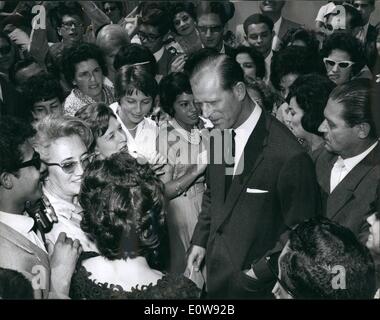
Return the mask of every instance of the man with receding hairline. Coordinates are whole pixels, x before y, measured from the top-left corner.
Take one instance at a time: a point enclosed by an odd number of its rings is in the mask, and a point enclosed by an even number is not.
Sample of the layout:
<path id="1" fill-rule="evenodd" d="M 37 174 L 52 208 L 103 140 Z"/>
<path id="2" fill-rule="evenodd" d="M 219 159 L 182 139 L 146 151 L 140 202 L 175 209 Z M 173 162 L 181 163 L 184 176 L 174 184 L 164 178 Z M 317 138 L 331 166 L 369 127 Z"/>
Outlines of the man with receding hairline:
<path id="1" fill-rule="evenodd" d="M 218 131 L 225 137 L 232 135 L 232 147 L 227 149 L 235 150 L 234 163 L 231 169 L 226 159 L 219 163 L 214 160 L 226 151 L 215 142 L 210 147 L 210 163 L 208 167 L 208 187 L 204 195 L 202 209 L 192 238 L 187 265 L 187 272 L 198 271 L 205 257 L 207 273 L 207 298 L 263 298 L 270 297 L 274 279 L 265 262 L 265 257 L 271 252 L 281 251 L 280 237 L 284 237 L 293 225 L 317 214 L 318 204 L 318 193 L 312 162 L 310 158 L 287 128 L 252 101 L 246 91 L 243 71 L 235 60 L 225 55 L 199 52 L 199 58 L 193 58 L 190 78 L 195 102 L 202 110 L 203 116 L 212 122 L 215 130 L 212 134 L 216 136 Z"/>

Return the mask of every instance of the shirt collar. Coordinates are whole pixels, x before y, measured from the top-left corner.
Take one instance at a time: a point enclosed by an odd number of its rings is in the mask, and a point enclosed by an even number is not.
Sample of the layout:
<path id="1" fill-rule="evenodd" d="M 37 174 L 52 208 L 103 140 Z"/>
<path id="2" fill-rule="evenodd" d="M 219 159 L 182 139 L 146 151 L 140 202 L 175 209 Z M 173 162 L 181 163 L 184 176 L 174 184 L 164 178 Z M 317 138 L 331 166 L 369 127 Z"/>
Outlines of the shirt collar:
<path id="1" fill-rule="evenodd" d="M 155 53 L 153 54 L 157 62 L 158 61 L 162 58 L 162 57 L 164 53 L 164 45 L 162 48 Z"/>
<path id="2" fill-rule="evenodd" d="M 0 221 L 21 234 L 24 235 L 28 234 L 32 229 L 34 225 L 34 219 L 30 217 L 25 215 L 13 214 L 0 211 Z"/>
<path id="3" fill-rule="evenodd" d="M 378 143 L 378 141 L 377 141 L 373 144 L 363 152 L 358 155 L 355 156 L 350 158 L 343 159 L 343 162 L 345 166 L 348 171 L 352 170 L 356 165 L 360 162 L 375 148 Z"/>
<path id="4" fill-rule="evenodd" d="M 223 40 L 222 47 L 219 53 L 221 54 L 225 54 L 225 45 Z M 203 44 L 202 43 L 202 48 L 205 48 Z"/>
<path id="5" fill-rule="evenodd" d="M 242 123 L 239 127 L 235 129 L 236 134 L 238 135 L 242 133 L 248 133 L 250 134 L 254 129 L 257 124 L 258 121 L 262 112 L 262 110 L 260 106 L 255 102 L 253 100 L 253 102 L 255 105 L 254 110 L 252 111 L 250 115 L 245 122 Z"/>

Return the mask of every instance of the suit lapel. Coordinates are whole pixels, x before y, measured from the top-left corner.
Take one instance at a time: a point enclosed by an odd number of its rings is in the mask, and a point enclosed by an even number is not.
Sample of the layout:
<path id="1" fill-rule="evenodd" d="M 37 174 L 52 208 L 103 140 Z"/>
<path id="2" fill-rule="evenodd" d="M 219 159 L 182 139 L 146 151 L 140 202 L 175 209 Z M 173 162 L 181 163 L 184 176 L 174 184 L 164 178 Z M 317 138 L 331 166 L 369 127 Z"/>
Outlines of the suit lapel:
<path id="1" fill-rule="evenodd" d="M 255 128 L 251 134 L 244 149 L 243 155 L 239 162 L 239 166 L 243 166 L 243 173 L 234 177 L 228 194 L 225 201 L 220 221 L 221 225 L 232 211 L 240 195 L 245 192 L 245 188 L 249 179 L 263 159 L 263 149 L 266 143 L 266 138 L 268 134 L 268 131 L 266 127 L 267 119 L 264 111 L 263 111 Z M 224 179 L 224 172 L 223 177 Z"/>
<path id="2" fill-rule="evenodd" d="M 15 230 L 0 222 L 0 227 L 1 235 L 16 246 L 20 248 L 30 254 L 35 255 L 44 267 L 48 270 L 50 269 L 48 257 L 47 253 L 40 248 L 34 244 L 21 234 Z"/>
<path id="3" fill-rule="evenodd" d="M 357 186 L 373 167 L 379 164 L 380 150 L 379 144 L 371 153 L 352 169 L 346 177 L 341 181 L 330 195 L 327 202 L 327 218 L 333 219 L 338 213 L 344 205 L 354 197 L 354 192 Z"/>
<path id="4" fill-rule="evenodd" d="M 325 160 L 326 166 L 324 163 L 322 166 L 320 171 L 319 169 L 319 175 L 318 173 L 319 179 L 319 183 L 323 191 L 328 195 L 330 194 L 330 190 L 331 172 L 334 165 L 336 161 L 338 156 L 334 154 L 327 152 L 326 151 L 326 155 L 327 159 Z"/>

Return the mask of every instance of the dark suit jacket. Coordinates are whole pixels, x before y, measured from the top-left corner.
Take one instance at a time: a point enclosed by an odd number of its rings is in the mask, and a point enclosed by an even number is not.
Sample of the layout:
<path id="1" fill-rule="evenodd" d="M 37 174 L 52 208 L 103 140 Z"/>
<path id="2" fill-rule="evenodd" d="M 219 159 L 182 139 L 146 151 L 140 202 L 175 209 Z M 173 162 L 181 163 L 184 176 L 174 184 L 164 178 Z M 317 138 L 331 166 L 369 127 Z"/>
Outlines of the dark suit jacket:
<path id="1" fill-rule="evenodd" d="M 4 224 L 0 222 L 0 267 L 6 268 L 18 271 L 31 281 L 34 276 L 41 275 L 41 279 L 45 279 L 47 281 L 41 281 L 41 289 L 34 288 L 34 294 L 35 298 L 48 298 L 50 286 L 50 267 L 47 253 L 31 242 L 21 234 Z"/>
<path id="2" fill-rule="evenodd" d="M 206 248 L 207 285 L 208 297 L 213 298 L 259 298 L 268 295 L 273 287 L 273 278 L 265 262 L 267 252 L 275 247 L 281 235 L 285 234 L 294 225 L 317 214 L 319 201 L 317 184 L 311 159 L 288 129 L 276 119 L 263 112 L 244 149 L 244 168 L 242 174 L 234 178 L 225 202 L 224 200 L 225 168 L 224 164 L 210 164 L 208 168 L 208 180 L 209 186 L 204 195 L 202 209 L 192 239 L 193 244 Z M 253 268 L 260 281 L 256 281 L 244 274 L 242 270 L 249 269 L 254 262 Z M 263 190 L 263 192 L 255 192 L 246 188 Z M 277 251 L 282 249 L 283 244 L 278 246 Z"/>
<path id="3" fill-rule="evenodd" d="M 157 60 L 157 74 L 164 76 L 168 75 L 170 71 L 170 67 L 172 63 L 175 58 L 175 56 L 167 50 L 165 48 L 162 56 L 158 62 Z"/>
<path id="4" fill-rule="evenodd" d="M 359 164 L 352 169 L 349 173 L 337 186 L 330 195 L 330 181 L 331 171 L 338 156 L 325 150 L 322 151 L 316 160 L 316 172 L 319 185 L 320 185 L 322 198 L 322 209 L 325 215 L 330 219 L 352 230 L 364 245 L 367 241 L 369 232 L 366 218 L 370 215 L 371 209 L 370 205 L 376 198 L 376 190 L 380 177 L 380 147 L 378 144 Z"/>
<path id="5" fill-rule="evenodd" d="M 18 93 L 12 84 L 2 76 L 0 74 L 0 85 L 3 97 L 3 101 L 0 100 L 0 115 L 7 115 L 16 117 L 21 118 L 25 120 L 30 120 L 31 115 L 23 98 L 20 93 Z"/>
<path id="6" fill-rule="evenodd" d="M 364 46 L 364 52 L 367 62 L 367 64 L 371 71 L 373 71 L 375 66 L 378 55 L 376 47 L 376 41 L 378 32 L 377 32 L 375 27 L 371 25 L 369 25 Z"/>

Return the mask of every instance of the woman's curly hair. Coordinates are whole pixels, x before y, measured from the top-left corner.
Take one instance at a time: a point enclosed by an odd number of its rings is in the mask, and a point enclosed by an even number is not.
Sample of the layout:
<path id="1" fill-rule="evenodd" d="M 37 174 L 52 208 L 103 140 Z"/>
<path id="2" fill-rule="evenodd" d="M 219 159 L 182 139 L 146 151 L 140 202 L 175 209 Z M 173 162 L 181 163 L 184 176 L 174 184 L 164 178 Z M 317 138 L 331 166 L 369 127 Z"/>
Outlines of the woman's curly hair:
<path id="1" fill-rule="evenodd" d="M 102 256 L 110 260 L 130 258 L 141 256 L 145 257 L 151 266 L 159 263 L 159 255 L 161 238 L 164 228 L 164 207 L 163 184 L 154 173 L 148 164 L 140 164 L 126 152 L 120 152 L 109 157 L 104 160 L 96 160 L 87 167 L 84 173 L 79 198 L 79 202 L 84 210 L 81 227 L 95 242 Z"/>

